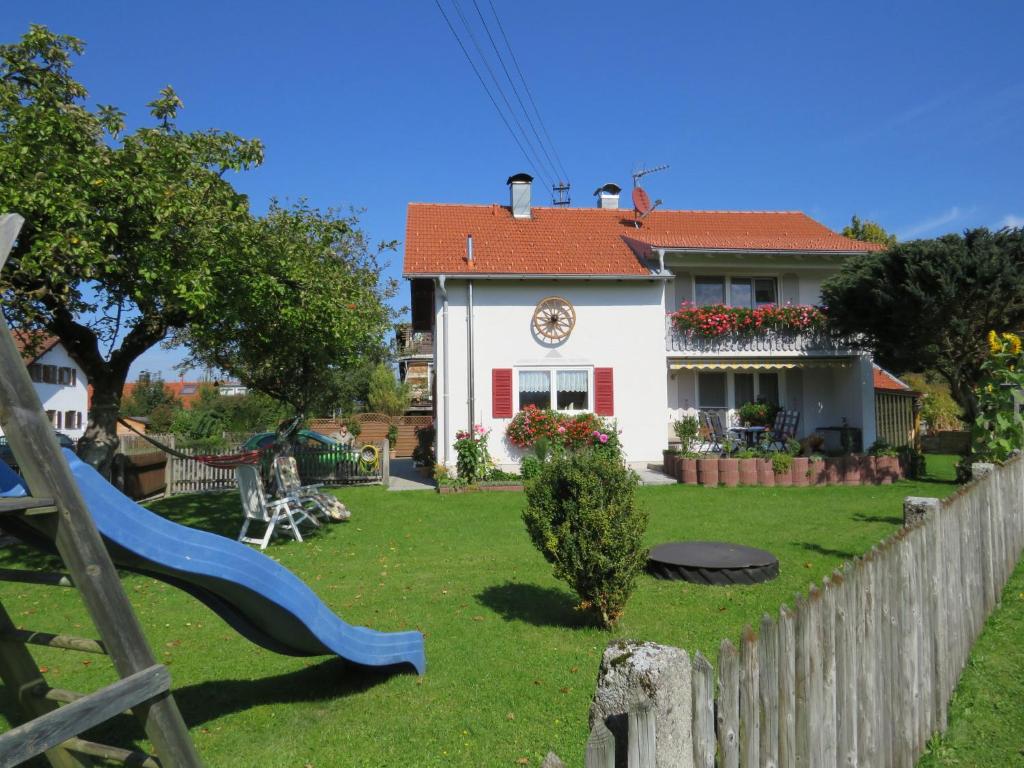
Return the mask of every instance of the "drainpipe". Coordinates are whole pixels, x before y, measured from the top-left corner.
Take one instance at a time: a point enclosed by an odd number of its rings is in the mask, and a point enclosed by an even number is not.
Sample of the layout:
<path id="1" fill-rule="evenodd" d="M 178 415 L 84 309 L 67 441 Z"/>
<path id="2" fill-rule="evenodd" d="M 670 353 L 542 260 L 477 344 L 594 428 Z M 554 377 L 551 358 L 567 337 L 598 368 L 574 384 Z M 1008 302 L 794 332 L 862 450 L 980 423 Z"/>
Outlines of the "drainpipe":
<path id="1" fill-rule="evenodd" d="M 440 274 L 437 280 L 438 288 L 443 298 L 442 313 L 443 343 L 442 356 L 443 382 L 442 393 L 443 423 L 443 432 L 435 438 L 443 445 L 443 451 L 438 450 L 436 455 L 441 459 L 441 463 L 447 466 L 449 459 L 449 442 L 448 437 L 450 433 L 449 394 L 449 343 L 448 328 L 449 302 L 446 287 L 446 275 Z"/>
<path id="2" fill-rule="evenodd" d="M 473 316 L 474 312 L 473 289 L 473 280 L 467 280 L 467 339 L 468 415 L 467 429 L 471 431 L 474 423 L 475 411 L 475 386 L 474 363 L 474 347 Z M 469 266 L 473 267 L 473 242 L 471 233 L 467 238 L 467 251 L 466 258 Z"/>
<path id="3" fill-rule="evenodd" d="M 659 258 L 659 274 L 665 274 L 665 249 L 658 249 L 657 253 Z"/>

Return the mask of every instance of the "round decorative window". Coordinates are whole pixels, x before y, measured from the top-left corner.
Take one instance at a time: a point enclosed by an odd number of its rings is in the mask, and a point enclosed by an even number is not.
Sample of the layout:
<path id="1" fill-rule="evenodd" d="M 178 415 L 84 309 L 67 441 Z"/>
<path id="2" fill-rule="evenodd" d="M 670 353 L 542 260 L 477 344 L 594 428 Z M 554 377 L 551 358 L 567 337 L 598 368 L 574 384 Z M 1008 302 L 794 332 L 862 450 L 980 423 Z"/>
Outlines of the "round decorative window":
<path id="1" fill-rule="evenodd" d="M 532 326 L 535 332 L 542 341 L 553 342 L 559 342 L 565 340 L 571 333 L 574 327 L 576 319 L 575 311 L 571 303 L 562 297 L 553 296 L 541 300 L 537 305 L 533 314 Z"/>

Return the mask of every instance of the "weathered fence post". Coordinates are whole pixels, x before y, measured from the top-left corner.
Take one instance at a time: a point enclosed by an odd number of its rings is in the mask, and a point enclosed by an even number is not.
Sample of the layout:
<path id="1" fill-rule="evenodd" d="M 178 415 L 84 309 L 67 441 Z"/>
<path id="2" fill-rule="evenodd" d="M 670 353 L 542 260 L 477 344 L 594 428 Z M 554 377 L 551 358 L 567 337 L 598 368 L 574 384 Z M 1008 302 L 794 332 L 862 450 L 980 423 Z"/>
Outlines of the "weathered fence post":
<path id="1" fill-rule="evenodd" d="M 797 765 L 796 726 L 796 637 L 794 613 L 785 605 L 781 605 L 779 612 L 778 626 L 779 684 L 779 767 L 786 768 Z"/>
<path id="2" fill-rule="evenodd" d="M 585 758 L 585 768 L 615 768 L 615 739 L 603 721 L 599 719 L 594 723 L 586 745 Z"/>
<path id="3" fill-rule="evenodd" d="M 736 649 L 728 639 L 721 642 L 718 660 L 718 701 L 716 714 L 719 754 L 721 768 L 739 768 L 739 744 L 738 740 L 739 714 L 739 659 Z"/>
<path id="4" fill-rule="evenodd" d="M 651 702 L 644 697 L 640 697 L 635 700 L 630 708 L 628 718 L 628 736 L 629 740 L 627 764 L 628 768 L 656 768 L 657 762 L 657 747 L 656 714 Z"/>
<path id="5" fill-rule="evenodd" d="M 706 658 L 699 651 L 695 654 L 692 669 L 692 708 L 693 724 L 692 733 L 694 761 L 695 768 L 715 768 L 716 751 L 713 670 Z"/>
<path id="6" fill-rule="evenodd" d="M 780 725 L 779 676 L 780 672 L 779 655 L 779 625 L 766 614 L 761 619 L 758 649 L 759 738 L 760 764 L 768 768 L 776 768 L 779 764 L 779 735 Z"/>
<path id="7" fill-rule="evenodd" d="M 740 715 L 739 728 L 740 760 L 742 768 L 759 768 L 760 726 L 759 698 L 758 638 L 748 624 L 741 634 L 739 702 Z"/>
<path id="8" fill-rule="evenodd" d="M 939 499 L 930 497 L 919 497 L 909 496 L 904 499 L 903 508 L 903 522 L 905 527 L 909 527 L 925 520 L 935 515 L 939 509 L 940 503 Z"/>

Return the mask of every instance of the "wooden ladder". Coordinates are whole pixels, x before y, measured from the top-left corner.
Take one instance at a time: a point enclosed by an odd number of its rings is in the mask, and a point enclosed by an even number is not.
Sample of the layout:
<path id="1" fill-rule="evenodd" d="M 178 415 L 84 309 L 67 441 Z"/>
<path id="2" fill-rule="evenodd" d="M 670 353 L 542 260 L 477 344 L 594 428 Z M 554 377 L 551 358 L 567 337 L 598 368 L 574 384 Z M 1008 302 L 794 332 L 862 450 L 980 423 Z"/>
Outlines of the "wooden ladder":
<path id="1" fill-rule="evenodd" d="M 94 758 L 136 766 L 171 768 L 202 766 L 170 690 L 170 674 L 154 657 L 108 553 L 66 463 L 5 320 L 0 315 L 0 422 L 31 496 L 0 499 L 0 526 L 14 518 L 44 531 L 54 542 L 68 574 L 0 569 L 0 580 L 78 588 L 101 640 L 17 629 L 0 602 L 0 679 L 15 695 L 28 721 L 0 735 L 0 768 L 17 765 L 43 753 L 55 768 L 77 768 L 94 765 Z M 27 646 L 38 645 L 109 656 L 120 680 L 89 695 L 48 686 Z M 78 735 L 128 710 L 141 723 L 158 756 L 82 740 Z M 4 264 L 23 221 L 19 215 L 0 215 L 0 269 Z"/>

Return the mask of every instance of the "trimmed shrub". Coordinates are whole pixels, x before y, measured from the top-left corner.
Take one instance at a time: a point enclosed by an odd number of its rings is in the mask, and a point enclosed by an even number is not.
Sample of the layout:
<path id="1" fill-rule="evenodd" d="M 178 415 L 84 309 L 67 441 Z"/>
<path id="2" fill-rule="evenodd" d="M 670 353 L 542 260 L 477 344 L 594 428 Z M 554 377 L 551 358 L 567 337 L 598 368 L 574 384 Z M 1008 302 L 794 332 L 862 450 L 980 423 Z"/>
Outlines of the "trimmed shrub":
<path id="1" fill-rule="evenodd" d="M 590 448 L 556 457 L 541 466 L 537 475 L 526 483 L 527 506 L 523 518 L 533 543 L 553 566 L 554 575 L 568 584 L 580 598 L 580 609 L 593 614 L 604 628 L 612 628 L 621 616 L 639 574 L 645 567 L 647 556 L 642 540 L 648 521 L 647 513 L 636 508 L 634 497 L 638 479 L 623 463 L 617 452 Z"/>

